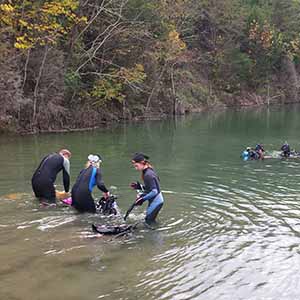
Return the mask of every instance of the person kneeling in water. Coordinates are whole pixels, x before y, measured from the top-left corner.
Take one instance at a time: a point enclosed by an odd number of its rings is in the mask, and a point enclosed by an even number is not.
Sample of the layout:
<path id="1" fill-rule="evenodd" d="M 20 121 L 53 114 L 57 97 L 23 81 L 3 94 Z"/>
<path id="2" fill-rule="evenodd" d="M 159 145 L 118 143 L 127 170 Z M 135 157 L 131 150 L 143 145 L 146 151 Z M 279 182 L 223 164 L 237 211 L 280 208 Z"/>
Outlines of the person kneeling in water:
<path id="1" fill-rule="evenodd" d="M 105 186 L 103 182 L 100 167 L 101 159 L 99 155 L 94 155 L 90 154 L 88 157 L 88 161 L 85 169 L 81 170 L 81 171 L 73 187 L 71 192 L 72 198 L 72 206 L 80 212 L 87 212 L 94 213 L 96 212 L 96 208 L 94 200 L 92 196 L 92 192 L 93 188 L 97 185 L 97 187 L 104 193 L 104 197 L 106 200 L 109 196 L 109 192 Z"/>
<path id="2" fill-rule="evenodd" d="M 39 200 L 41 204 L 48 205 L 56 205 L 56 194 L 54 184 L 58 173 L 61 171 L 63 172 L 63 183 L 65 192 L 69 192 L 70 180 L 70 164 L 69 160 L 71 157 L 71 153 L 68 149 L 63 149 L 56 153 L 52 153 L 43 158 L 40 164 L 34 173 L 32 179 L 32 187 L 35 195 Z"/>
<path id="3" fill-rule="evenodd" d="M 160 187 L 159 179 L 149 161 L 149 157 L 141 153 L 136 153 L 132 159 L 132 163 L 135 169 L 142 172 L 142 178 L 144 182 L 144 193 L 136 198 L 136 205 L 142 205 L 145 201 L 149 201 L 145 219 L 146 223 L 149 224 L 153 223 L 162 207 L 164 202 Z M 131 183 L 131 187 L 134 189 L 139 189 L 139 183 Z"/>

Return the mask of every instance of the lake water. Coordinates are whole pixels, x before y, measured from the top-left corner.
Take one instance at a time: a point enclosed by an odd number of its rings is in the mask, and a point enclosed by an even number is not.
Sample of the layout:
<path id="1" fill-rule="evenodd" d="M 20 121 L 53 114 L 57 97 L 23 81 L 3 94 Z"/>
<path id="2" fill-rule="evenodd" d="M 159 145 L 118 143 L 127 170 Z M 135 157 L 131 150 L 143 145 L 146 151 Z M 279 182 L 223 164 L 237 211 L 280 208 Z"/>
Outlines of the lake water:
<path id="1" fill-rule="evenodd" d="M 299 299 L 300 277 L 298 268 L 300 264 L 300 160 L 272 160 L 243 162 L 239 156 L 244 147 L 261 141 L 267 150 L 277 150 L 286 139 L 293 148 L 300 149 L 300 109 L 294 106 L 269 109 L 207 113 L 179 119 L 118 126 L 114 128 L 89 132 L 18 137 L 0 135 L 0 300 L 35 300 L 152 299 L 201 299 L 205 300 L 270 299 Z M 91 231 L 91 223 L 108 224 L 122 221 L 94 215 L 79 215 L 68 207 L 41 209 L 32 194 L 30 182 L 32 173 L 44 155 L 63 147 L 69 148 L 73 153 L 71 161 L 72 183 L 86 162 L 88 153 L 100 153 L 103 158 L 103 171 L 105 183 L 113 193 L 119 195 L 119 206 L 124 213 L 135 198 L 135 193 L 128 188 L 130 182 L 139 179 L 140 175 L 131 167 L 130 158 L 134 152 L 142 151 L 149 155 L 160 177 L 165 199 L 165 205 L 158 218 L 159 224 L 157 230 L 141 227 L 130 235 L 118 238 L 96 238 Z M 128 220 L 128 224 L 143 219 L 145 206 L 136 208 Z M 57 180 L 58 189 L 62 190 L 62 180 L 59 176 Z M 95 197 L 100 197 L 100 192 L 95 189 Z"/>

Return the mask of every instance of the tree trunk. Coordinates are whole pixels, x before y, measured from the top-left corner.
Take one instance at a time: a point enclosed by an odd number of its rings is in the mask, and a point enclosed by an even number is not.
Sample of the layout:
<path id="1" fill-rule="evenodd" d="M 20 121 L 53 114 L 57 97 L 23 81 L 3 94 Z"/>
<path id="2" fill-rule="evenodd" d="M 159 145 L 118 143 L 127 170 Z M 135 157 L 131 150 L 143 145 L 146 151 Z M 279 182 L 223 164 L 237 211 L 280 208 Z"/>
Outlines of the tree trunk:
<path id="1" fill-rule="evenodd" d="M 291 58 L 286 55 L 282 58 L 282 66 L 284 82 L 285 88 L 284 87 L 286 98 L 285 96 L 285 101 L 286 103 L 291 102 L 298 102 L 298 77 L 294 62 L 291 59 Z"/>
<path id="2" fill-rule="evenodd" d="M 36 121 L 37 107 L 38 94 L 38 90 L 44 67 L 46 60 L 48 52 L 48 46 L 46 45 L 44 54 L 39 71 L 38 77 L 37 77 L 34 91 L 33 100 L 33 112 L 32 116 L 31 129 L 33 129 L 35 125 Z"/>
<path id="3" fill-rule="evenodd" d="M 165 63 L 162 68 L 161 72 L 159 76 L 156 80 L 153 87 L 151 92 L 148 98 L 145 110 L 147 112 L 149 110 L 151 101 L 154 93 L 156 90 L 158 84 L 159 84 L 162 77 L 165 71 L 166 67 L 166 63 Z"/>
<path id="4" fill-rule="evenodd" d="M 174 65 L 173 63 L 171 70 L 171 76 L 172 90 L 173 106 L 173 115 L 174 117 L 177 113 L 177 99 L 175 86 L 174 77 Z"/>

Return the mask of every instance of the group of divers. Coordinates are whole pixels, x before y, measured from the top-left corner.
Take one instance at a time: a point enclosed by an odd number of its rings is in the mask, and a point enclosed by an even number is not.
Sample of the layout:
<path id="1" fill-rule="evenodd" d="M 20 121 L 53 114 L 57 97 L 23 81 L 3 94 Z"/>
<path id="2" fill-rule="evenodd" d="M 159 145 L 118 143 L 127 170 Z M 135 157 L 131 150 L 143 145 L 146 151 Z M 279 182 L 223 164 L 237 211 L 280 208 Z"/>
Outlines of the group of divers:
<path id="1" fill-rule="evenodd" d="M 100 155 L 90 154 L 85 167 L 80 172 L 69 194 L 70 186 L 70 164 L 71 152 L 67 149 L 62 149 L 56 153 L 51 153 L 44 157 L 37 168 L 32 177 L 32 185 L 33 191 L 41 206 L 56 206 L 58 199 L 67 205 L 71 206 L 80 213 L 100 213 L 106 215 L 120 215 L 115 196 L 111 194 L 105 185 L 102 177 L 101 166 L 102 160 Z M 163 205 L 164 201 L 161 191 L 159 178 L 152 166 L 147 155 L 140 153 L 135 153 L 131 161 L 135 169 L 141 173 L 143 184 L 138 181 L 130 184 L 131 188 L 137 191 L 137 196 L 124 217 L 124 221 L 135 206 L 141 206 L 144 202 L 148 202 L 144 223 L 148 226 L 154 223 Z M 139 222 L 133 225 L 124 224 L 118 225 L 92 225 L 93 231 L 103 234 L 120 234 L 132 231 Z M 55 182 L 57 175 L 62 171 L 63 179 L 64 192 L 58 192 L 55 188 Z M 92 193 L 95 186 L 103 192 L 103 196 L 98 202 L 94 199 Z M 65 197 L 60 197 L 63 193 Z"/>
<path id="2" fill-rule="evenodd" d="M 290 158 L 300 158 L 300 152 L 294 151 L 296 150 L 291 150 L 290 146 L 286 141 L 281 147 L 279 151 L 275 156 L 273 155 L 267 155 L 263 145 L 262 144 L 258 144 L 257 143 L 255 147 L 248 147 L 242 152 L 241 156 L 244 161 L 253 160 L 261 160 L 273 158 L 289 159 Z"/>
<path id="3" fill-rule="evenodd" d="M 110 194 L 104 183 L 102 176 L 101 167 L 102 160 L 100 155 L 90 154 L 84 168 L 80 172 L 70 192 L 70 164 L 71 152 L 67 149 L 62 149 L 56 153 L 51 153 L 44 157 L 37 168 L 32 177 L 32 187 L 35 195 L 42 206 L 56 206 L 58 198 L 65 204 L 71 206 L 80 213 L 101 213 L 105 215 L 120 215 L 115 196 Z M 138 181 L 130 184 L 131 188 L 137 191 L 137 197 L 124 216 L 124 221 L 136 206 L 141 206 L 144 202 L 148 202 L 148 206 L 146 210 L 145 224 L 150 225 L 154 223 L 164 203 L 163 197 L 160 186 L 160 181 L 158 176 L 151 164 L 148 156 L 142 153 L 135 153 L 131 161 L 135 169 L 141 173 L 143 184 Z M 254 148 L 248 147 L 243 151 L 241 156 L 244 161 L 253 160 L 261 160 L 269 158 L 274 158 L 274 156 L 267 155 L 263 145 L 258 143 Z M 118 234 L 133 230 L 137 225 L 120 224 L 119 226 L 93 225 L 93 231 L 103 234 Z M 300 153 L 292 150 L 286 141 L 281 147 L 277 158 L 300 158 Z M 55 188 L 56 177 L 61 171 L 63 175 L 63 180 L 64 192 L 59 193 Z M 92 193 L 95 186 L 103 192 L 103 196 L 98 202 L 94 199 Z"/>

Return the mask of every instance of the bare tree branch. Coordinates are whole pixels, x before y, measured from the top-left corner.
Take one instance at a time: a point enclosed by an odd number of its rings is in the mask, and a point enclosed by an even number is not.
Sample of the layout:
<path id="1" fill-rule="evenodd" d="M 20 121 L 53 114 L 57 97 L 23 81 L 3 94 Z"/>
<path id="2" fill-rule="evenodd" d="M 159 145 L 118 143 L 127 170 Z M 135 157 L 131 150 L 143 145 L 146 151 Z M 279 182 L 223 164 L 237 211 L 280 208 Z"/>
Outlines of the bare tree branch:
<path id="1" fill-rule="evenodd" d="M 32 122 L 31 126 L 32 128 L 36 120 L 37 104 L 38 95 L 38 91 L 39 85 L 43 71 L 47 56 L 49 49 L 47 44 L 45 47 L 45 50 L 42 62 L 40 67 L 38 76 L 36 82 L 34 90 L 34 95 L 33 109 Z"/>

